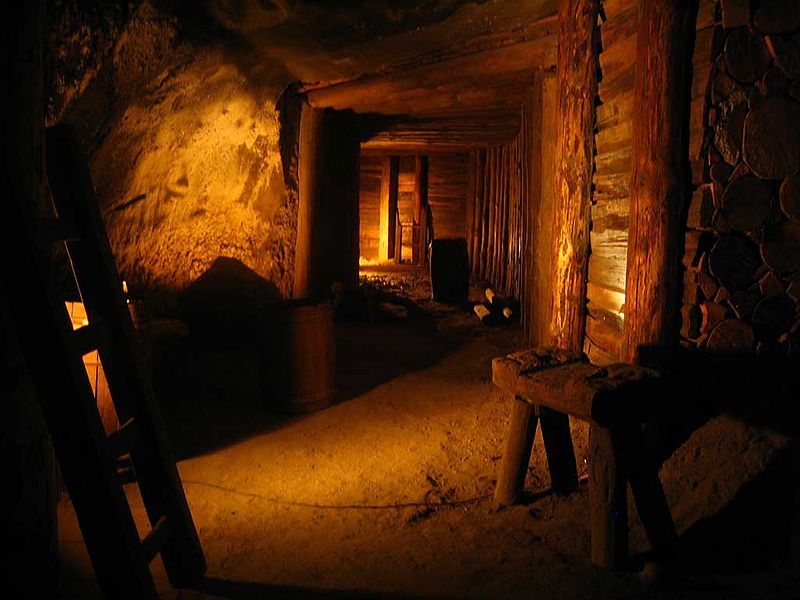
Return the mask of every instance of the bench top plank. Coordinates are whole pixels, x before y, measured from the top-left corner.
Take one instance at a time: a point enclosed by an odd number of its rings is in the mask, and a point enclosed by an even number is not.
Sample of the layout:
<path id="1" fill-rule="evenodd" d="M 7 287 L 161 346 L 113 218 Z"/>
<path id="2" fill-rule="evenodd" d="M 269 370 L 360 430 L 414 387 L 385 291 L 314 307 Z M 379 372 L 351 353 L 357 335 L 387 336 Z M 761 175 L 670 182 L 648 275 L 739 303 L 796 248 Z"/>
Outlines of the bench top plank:
<path id="1" fill-rule="evenodd" d="M 653 370 L 624 363 L 620 363 L 601 367 L 590 364 L 584 354 L 554 349 L 535 348 L 494 359 L 492 364 L 494 385 L 532 404 L 541 404 L 580 419 L 593 422 L 608 427 L 625 422 L 641 420 L 653 412 L 659 377 L 659 373 Z"/>

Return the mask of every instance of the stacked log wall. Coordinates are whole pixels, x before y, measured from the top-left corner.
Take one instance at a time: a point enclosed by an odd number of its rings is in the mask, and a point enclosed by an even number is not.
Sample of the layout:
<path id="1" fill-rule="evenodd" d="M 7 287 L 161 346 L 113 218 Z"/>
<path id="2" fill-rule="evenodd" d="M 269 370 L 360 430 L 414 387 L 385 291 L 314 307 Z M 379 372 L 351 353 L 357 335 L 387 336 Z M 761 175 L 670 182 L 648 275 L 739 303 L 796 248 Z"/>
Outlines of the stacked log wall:
<path id="1" fill-rule="evenodd" d="M 763 0 L 759 3 L 702 3 L 698 19 L 694 66 L 691 142 L 693 196 L 687 213 L 681 337 L 683 345 L 720 353 L 797 356 L 800 351 L 800 132 L 800 7 L 797 3 Z"/>
<path id="2" fill-rule="evenodd" d="M 605 17 L 600 23 L 601 46 L 595 141 L 596 150 L 591 213 L 592 224 L 590 238 L 591 251 L 588 270 L 587 303 L 584 350 L 594 363 L 607 364 L 619 361 L 623 332 L 628 237 L 629 191 L 631 168 L 633 90 L 636 52 L 638 0 L 605 0 L 602 4 Z"/>

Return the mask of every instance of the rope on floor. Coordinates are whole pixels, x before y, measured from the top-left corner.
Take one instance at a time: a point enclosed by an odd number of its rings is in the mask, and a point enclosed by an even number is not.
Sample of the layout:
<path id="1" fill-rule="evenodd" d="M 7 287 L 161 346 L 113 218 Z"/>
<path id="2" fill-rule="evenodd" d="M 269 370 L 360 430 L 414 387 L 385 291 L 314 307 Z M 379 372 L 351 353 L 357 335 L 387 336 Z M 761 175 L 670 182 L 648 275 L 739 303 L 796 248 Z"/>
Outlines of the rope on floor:
<path id="1" fill-rule="evenodd" d="M 236 495 L 254 498 L 276 504 L 306 508 L 336 510 L 378 510 L 412 508 L 456 507 L 479 503 L 490 498 L 493 494 L 485 494 L 464 499 L 440 502 L 415 502 L 388 504 L 322 504 L 287 500 L 264 495 L 259 493 L 242 491 L 209 482 L 183 479 L 184 484 L 210 488 Z"/>

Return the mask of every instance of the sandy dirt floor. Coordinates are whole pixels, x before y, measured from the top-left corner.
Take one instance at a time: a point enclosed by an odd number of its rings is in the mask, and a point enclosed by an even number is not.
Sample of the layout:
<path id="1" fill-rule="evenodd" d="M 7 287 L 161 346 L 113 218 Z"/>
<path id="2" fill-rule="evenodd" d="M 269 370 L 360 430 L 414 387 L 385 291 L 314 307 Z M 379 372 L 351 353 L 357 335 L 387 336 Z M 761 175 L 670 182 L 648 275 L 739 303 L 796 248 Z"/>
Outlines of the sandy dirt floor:
<path id="1" fill-rule="evenodd" d="M 698 429 L 662 468 L 662 478 L 690 567 L 664 576 L 650 568 L 611 574 L 589 564 L 588 495 L 584 476 L 579 491 L 563 498 L 548 493 L 549 480 L 539 432 L 527 478 L 527 502 L 495 513 L 490 503 L 509 413 L 509 400 L 490 383 L 490 359 L 524 347 L 520 326 L 483 327 L 467 307 L 449 307 L 429 301 L 429 285 L 422 274 L 372 274 L 374 284 L 397 295 L 378 323 L 356 322 L 337 324 L 338 403 L 322 411 L 291 419 L 264 411 L 260 401 L 257 353 L 251 348 L 208 349 L 196 347 L 178 323 L 150 323 L 148 335 L 155 381 L 179 464 L 179 468 L 208 562 L 207 579 L 198 590 L 171 590 L 158 560 L 153 571 L 165 598 L 591 598 L 800 598 L 796 452 L 788 436 L 723 415 Z M 92 597 L 98 594 L 69 499 L 65 495 L 59 506 L 61 549 L 65 561 L 62 597 Z M 572 423 L 580 475 L 585 476 L 586 426 Z M 631 546 L 634 554 L 648 550 L 644 535 L 632 509 Z M 146 520 L 133 485 L 127 488 L 138 524 L 144 529 Z M 760 509 L 766 496 L 774 510 Z"/>

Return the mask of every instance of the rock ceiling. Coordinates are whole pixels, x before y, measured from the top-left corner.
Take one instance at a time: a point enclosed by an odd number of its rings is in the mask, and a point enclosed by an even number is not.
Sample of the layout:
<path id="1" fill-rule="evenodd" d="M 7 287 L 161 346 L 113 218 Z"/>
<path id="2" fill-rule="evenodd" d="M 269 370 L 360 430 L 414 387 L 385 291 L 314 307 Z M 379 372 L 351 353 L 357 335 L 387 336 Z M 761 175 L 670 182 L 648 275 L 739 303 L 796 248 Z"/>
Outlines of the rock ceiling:
<path id="1" fill-rule="evenodd" d="M 366 145 L 375 148 L 456 148 L 505 141 L 517 132 L 521 105 L 530 89 L 534 68 L 551 66 L 555 60 L 555 2 L 551 0 L 411 0 L 404 2 L 361 0 L 205 0 L 202 4 L 188 3 L 181 16 L 194 22 L 198 33 L 226 39 L 231 55 L 252 79 L 273 86 L 300 80 L 311 105 L 397 117 Z"/>

